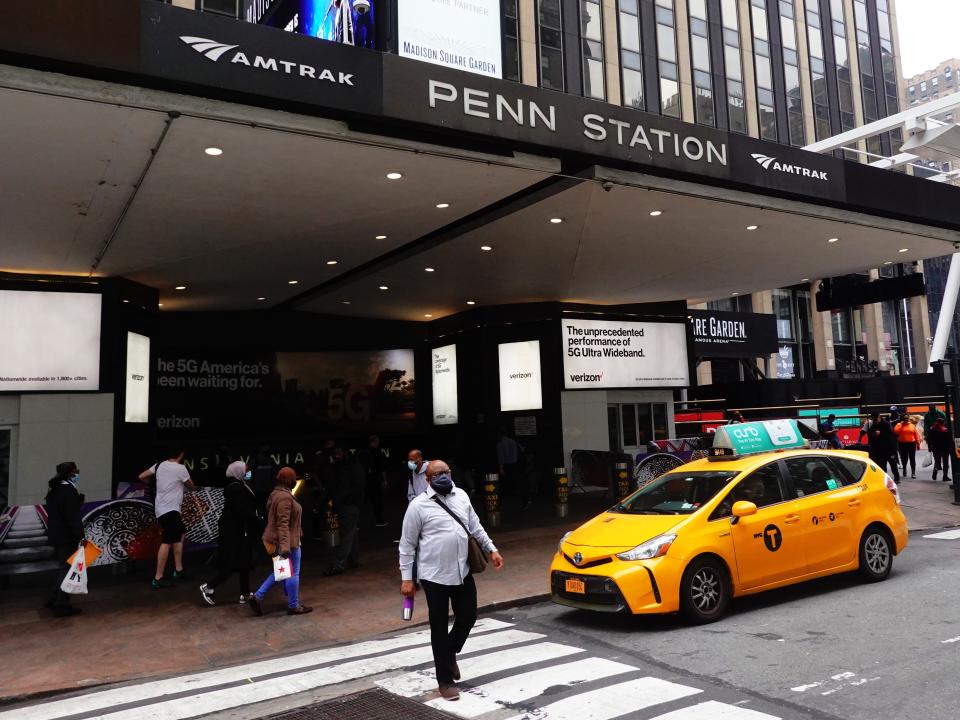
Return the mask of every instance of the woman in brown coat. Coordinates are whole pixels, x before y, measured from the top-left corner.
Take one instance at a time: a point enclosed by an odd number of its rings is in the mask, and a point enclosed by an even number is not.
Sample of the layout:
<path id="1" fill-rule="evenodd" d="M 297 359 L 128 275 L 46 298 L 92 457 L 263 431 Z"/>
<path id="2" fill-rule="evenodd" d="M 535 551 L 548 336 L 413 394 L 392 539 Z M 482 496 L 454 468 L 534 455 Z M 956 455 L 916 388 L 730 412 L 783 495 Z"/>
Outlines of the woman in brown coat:
<path id="1" fill-rule="evenodd" d="M 282 581 L 288 600 L 287 614 L 298 615 L 311 612 L 311 607 L 301 605 L 299 599 L 299 580 L 301 561 L 301 537 L 302 507 L 293 495 L 292 490 L 296 482 L 296 476 L 293 468 L 283 467 L 278 472 L 275 487 L 267 501 L 267 525 L 263 537 L 264 544 L 271 555 L 291 559 L 291 578 Z M 255 615 L 262 615 L 261 601 L 276 581 L 272 572 L 248 602 Z"/>

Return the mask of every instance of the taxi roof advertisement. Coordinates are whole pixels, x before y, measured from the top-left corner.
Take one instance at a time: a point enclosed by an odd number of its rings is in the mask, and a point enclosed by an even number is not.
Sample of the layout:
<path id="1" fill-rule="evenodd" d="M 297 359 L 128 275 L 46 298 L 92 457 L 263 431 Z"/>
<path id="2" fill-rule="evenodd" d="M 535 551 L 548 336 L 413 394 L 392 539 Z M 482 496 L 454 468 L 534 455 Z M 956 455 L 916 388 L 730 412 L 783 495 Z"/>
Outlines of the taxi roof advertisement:
<path id="1" fill-rule="evenodd" d="M 564 389 L 641 388 L 685 387 L 689 385 L 689 370 L 686 327 L 680 323 L 607 321 L 575 319 L 563 319 L 561 331 L 563 345 Z"/>

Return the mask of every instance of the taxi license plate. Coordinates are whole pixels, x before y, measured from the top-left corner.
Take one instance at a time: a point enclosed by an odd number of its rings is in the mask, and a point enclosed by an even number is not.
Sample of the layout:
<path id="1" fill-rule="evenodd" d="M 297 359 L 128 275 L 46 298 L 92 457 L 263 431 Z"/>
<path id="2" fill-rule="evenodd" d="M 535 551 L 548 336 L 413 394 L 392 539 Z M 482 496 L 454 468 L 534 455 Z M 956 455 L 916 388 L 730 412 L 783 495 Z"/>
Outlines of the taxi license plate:
<path id="1" fill-rule="evenodd" d="M 567 592 L 582 594 L 585 594 L 585 583 L 583 580 L 575 579 L 565 579 L 565 588 Z"/>

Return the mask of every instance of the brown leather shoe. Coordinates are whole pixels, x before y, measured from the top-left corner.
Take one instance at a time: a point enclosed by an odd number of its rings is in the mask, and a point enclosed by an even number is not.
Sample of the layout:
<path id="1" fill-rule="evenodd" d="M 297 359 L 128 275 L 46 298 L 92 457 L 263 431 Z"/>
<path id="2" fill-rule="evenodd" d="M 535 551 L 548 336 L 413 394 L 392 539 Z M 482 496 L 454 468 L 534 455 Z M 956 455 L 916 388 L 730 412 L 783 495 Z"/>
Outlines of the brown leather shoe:
<path id="1" fill-rule="evenodd" d="M 302 605 L 296 608 L 287 608 L 287 615 L 299 615 L 306 614 L 312 612 L 312 607 Z"/>
<path id="2" fill-rule="evenodd" d="M 450 684 L 451 685 L 439 684 L 439 695 L 446 700 L 451 701 L 459 700 L 460 695 L 457 686 Z"/>

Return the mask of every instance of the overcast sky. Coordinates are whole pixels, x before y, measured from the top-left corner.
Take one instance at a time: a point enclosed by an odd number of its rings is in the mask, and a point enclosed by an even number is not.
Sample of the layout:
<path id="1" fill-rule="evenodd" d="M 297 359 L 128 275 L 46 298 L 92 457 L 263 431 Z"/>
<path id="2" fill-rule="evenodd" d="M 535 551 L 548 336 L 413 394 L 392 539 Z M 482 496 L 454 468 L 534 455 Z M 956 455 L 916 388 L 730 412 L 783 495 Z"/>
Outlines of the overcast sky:
<path id="1" fill-rule="evenodd" d="M 903 72 L 906 78 L 934 68 L 942 61 L 960 56 L 960 0 L 897 0 L 896 5 L 901 46 Z"/>

